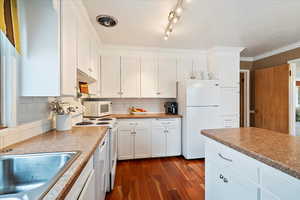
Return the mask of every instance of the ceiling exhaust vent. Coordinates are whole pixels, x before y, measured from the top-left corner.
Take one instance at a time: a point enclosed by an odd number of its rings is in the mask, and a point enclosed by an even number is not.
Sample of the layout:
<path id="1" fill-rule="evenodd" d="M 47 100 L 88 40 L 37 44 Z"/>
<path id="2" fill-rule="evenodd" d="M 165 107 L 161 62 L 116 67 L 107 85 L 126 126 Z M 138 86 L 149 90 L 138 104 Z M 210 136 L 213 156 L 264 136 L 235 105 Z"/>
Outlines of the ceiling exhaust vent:
<path id="1" fill-rule="evenodd" d="M 99 24 L 105 27 L 113 27 L 117 25 L 118 24 L 118 20 L 115 18 L 111 16 L 107 15 L 98 15 L 96 19 Z"/>

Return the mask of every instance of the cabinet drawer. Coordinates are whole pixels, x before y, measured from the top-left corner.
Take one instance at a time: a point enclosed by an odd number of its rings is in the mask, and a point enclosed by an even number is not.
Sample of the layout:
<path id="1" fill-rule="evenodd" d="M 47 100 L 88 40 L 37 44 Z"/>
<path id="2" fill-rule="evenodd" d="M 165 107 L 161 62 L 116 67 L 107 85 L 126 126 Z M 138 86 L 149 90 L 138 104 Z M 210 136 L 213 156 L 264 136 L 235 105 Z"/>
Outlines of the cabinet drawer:
<path id="1" fill-rule="evenodd" d="M 238 173 L 239 172 L 245 177 L 256 183 L 260 182 L 259 181 L 259 176 L 258 171 L 259 163 L 253 159 L 238 152 L 224 145 L 207 138 L 206 137 L 205 150 L 205 155 L 206 161 L 215 163 L 216 164 L 222 167 L 228 167 L 234 170 Z"/>
<path id="2" fill-rule="evenodd" d="M 300 180 L 299 180 L 284 173 L 278 170 L 263 164 L 261 168 L 261 184 L 263 189 L 267 191 L 274 196 L 278 198 L 275 199 L 286 200 L 299 200 L 300 186 Z"/>
<path id="3" fill-rule="evenodd" d="M 165 127 L 168 126 L 168 127 L 170 126 L 175 127 L 181 125 L 179 124 L 180 120 L 181 119 L 176 118 L 172 119 L 167 118 L 169 119 L 156 119 L 152 120 L 152 126 L 157 127 L 161 127 L 161 126 Z"/>
<path id="4" fill-rule="evenodd" d="M 148 120 L 142 119 L 144 120 L 139 120 L 133 119 L 135 120 L 118 120 L 118 127 L 123 128 L 130 128 L 128 129 L 135 128 L 142 128 L 149 127 L 150 123 L 150 121 Z"/>

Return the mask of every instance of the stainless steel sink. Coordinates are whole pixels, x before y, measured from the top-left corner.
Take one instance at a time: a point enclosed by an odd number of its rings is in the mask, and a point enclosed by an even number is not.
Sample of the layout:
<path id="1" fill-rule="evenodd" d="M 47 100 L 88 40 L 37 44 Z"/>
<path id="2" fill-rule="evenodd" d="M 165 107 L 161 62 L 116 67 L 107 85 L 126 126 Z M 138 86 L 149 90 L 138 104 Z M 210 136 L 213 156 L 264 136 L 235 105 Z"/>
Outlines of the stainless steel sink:
<path id="1" fill-rule="evenodd" d="M 19 155 L 6 155 L 0 156 L 0 199 L 19 200 L 30 200 L 41 199 L 49 190 L 61 176 L 64 172 L 72 163 L 76 159 L 80 152 L 73 151 L 75 152 L 66 152 L 44 153 L 29 154 Z"/>

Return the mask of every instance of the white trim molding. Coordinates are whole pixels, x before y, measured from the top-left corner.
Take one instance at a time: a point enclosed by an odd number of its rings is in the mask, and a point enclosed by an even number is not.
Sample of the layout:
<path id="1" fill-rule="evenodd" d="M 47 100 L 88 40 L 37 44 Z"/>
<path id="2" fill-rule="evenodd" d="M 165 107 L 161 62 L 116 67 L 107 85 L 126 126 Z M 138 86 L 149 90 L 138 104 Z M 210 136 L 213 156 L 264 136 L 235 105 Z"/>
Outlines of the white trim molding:
<path id="1" fill-rule="evenodd" d="M 240 61 L 251 62 L 255 61 L 254 60 L 254 58 L 252 57 L 242 57 L 241 56 Z"/>
<path id="2" fill-rule="evenodd" d="M 254 61 L 258 60 L 272 56 L 292 50 L 300 47 L 300 41 L 295 43 L 276 49 L 271 51 L 270 51 L 254 57 Z"/>

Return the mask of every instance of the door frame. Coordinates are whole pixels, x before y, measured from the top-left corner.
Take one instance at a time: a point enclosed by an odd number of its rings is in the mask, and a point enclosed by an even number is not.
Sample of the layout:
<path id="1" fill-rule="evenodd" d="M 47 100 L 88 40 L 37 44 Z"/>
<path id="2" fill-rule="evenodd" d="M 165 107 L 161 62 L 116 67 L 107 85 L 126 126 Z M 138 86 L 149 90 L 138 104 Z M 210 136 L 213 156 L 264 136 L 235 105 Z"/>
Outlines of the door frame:
<path id="1" fill-rule="evenodd" d="M 289 70 L 290 68 L 289 85 L 289 134 L 295 136 L 296 136 L 296 111 L 295 113 L 296 107 L 296 87 L 295 83 L 296 79 L 296 63 L 300 63 L 300 59 L 296 59 L 288 61 L 289 66 L 290 65 Z"/>
<path id="2" fill-rule="evenodd" d="M 250 70 L 246 70 L 242 69 L 244 70 L 239 70 L 241 71 L 239 72 L 244 74 L 245 81 L 244 88 L 245 93 L 244 94 L 244 111 L 244 123 L 245 127 L 249 127 L 250 125 Z"/>

